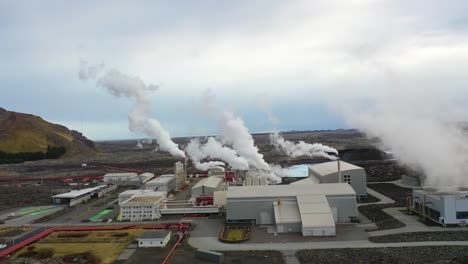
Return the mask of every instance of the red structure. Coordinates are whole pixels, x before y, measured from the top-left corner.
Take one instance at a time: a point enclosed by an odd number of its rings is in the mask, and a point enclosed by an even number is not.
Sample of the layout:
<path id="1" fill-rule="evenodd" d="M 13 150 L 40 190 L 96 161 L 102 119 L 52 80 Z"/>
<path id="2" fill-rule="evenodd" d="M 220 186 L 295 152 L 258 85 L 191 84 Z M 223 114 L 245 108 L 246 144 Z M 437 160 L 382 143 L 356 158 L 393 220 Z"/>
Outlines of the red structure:
<path id="1" fill-rule="evenodd" d="M 4 257 L 44 237 L 54 232 L 63 231 L 114 231 L 132 229 L 176 229 L 180 232 L 185 236 L 186 231 L 191 225 L 187 223 L 181 223 L 179 224 L 171 224 L 149 225 L 142 225 L 120 226 L 101 226 L 79 227 L 62 227 L 50 228 L 34 236 L 19 243 L 0 252 L 0 258 Z M 173 249 L 169 254 L 168 257 L 172 254 L 175 248 L 180 242 L 181 238 L 180 237 Z"/>
<path id="2" fill-rule="evenodd" d="M 198 206 L 202 206 L 213 205 L 213 196 L 207 195 L 203 195 L 196 198 L 196 205 Z"/>

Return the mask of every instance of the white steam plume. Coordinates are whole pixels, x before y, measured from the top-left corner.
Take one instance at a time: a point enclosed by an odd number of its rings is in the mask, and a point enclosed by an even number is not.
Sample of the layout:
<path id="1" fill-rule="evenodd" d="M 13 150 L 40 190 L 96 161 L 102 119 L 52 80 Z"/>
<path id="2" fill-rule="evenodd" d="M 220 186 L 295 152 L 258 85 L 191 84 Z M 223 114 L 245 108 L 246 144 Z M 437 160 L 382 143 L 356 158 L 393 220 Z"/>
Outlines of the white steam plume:
<path id="1" fill-rule="evenodd" d="M 98 65 L 89 65 L 88 67 L 88 63 L 85 59 L 80 59 L 79 64 L 80 64 L 80 68 L 78 74 L 78 78 L 83 81 L 85 81 L 91 79 L 93 80 L 97 78 L 97 77 L 101 72 L 104 68 L 104 64 L 102 63 Z"/>
<path id="2" fill-rule="evenodd" d="M 140 149 L 144 148 L 143 147 L 143 145 L 140 140 L 138 140 L 136 145 L 135 148 Z"/>
<path id="3" fill-rule="evenodd" d="M 207 158 L 218 159 L 228 163 L 232 169 L 239 170 L 248 170 L 249 168 L 247 160 L 237 155 L 236 151 L 228 147 L 223 145 L 213 137 L 209 137 L 205 144 L 201 144 L 198 139 L 192 139 L 185 149 L 187 153 L 191 158 L 196 166 L 197 161 Z"/>
<path id="4" fill-rule="evenodd" d="M 286 140 L 278 133 L 272 133 L 270 137 L 271 144 L 288 155 L 292 157 L 307 156 L 315 158 L 315 157 L 319 157 L 326 158 L 331 160 L 335 160 L 337 158 L 327 153 L 339 154 L 337 150 L 331 147 L 318 143 L 310 144 L 303 141 L 300 141 L 297 143 Z"/>
<path id="5" fill-rule="evenodd" d="M 399 161 L 415 169 L 423 171 L 426 177 L 424 185 L 446 190 L 461 186 L 467 186 L 468 182 L 467 174 L 468 170 L 468 139 L 460 127 L 451 121 L 458 120 L 466 120 L 467 115 L 461 111 L 462 107 L 458 108 L 452 99 L 448 98 L 442 93 L 438 95 L 436 91 L 431 91 L 429 86 L 418 85 L 417 87 L 402 89 L 395 87 L 390 93 L 376 100 L 372 106 L 366 105 L 366 110 L 357 108 L 339 111 L 350 125 L 364 131 L 368 136 L 380 138 L 384 149 L 390 149 Z"/>
<path id="6" fill-rule="evenodd" d="M 164 129 L 158 120 L 149 118 L 151 103 L 148 93 L 158 89 L 158 85 L 149 84 L 145 84 L 139 77 L 126 75 L 116 70 L 111 70 L 99 78 L 98 77 L 88 72 L 94 72 L 85 64 L 80 65 L 85 68 L 79 71 L 87 74 L 82 74 L 81 77 L 86 78 L 97 79 L 96 85 L 105 88 L 116 97 L 125 97 L 135 99 L 135 104 L 129 114 L 129 128 L 132 132 L 144 134 L 150 138 L 156 139 L 161 150 L 166 151 L 177 157 L 185 157 L 185 153 L 179 149 L 177 144 L 173 142 L 168 131 Z"/>
<path id="7" fill-rule="evenodd" d="M 269 172 L 267 176 L 270 182 L 277 183 L 281 182 L 281 178 L 277 175 L 271 172 L 269 164 L 265 161 L 262 154 L 260 154 L 258 148 L 254 145 L 254 141 L 251 134 L 249 132 L 242 119 L 236 116 L 231 112 L 224 112 L 221 118 L 221 127 L 222 139 L 224 143 L 231 145 L 234 150 L 236 150 L 239 155 L 247 160 L 250 166 L 262 171 Z"/>
<path id="8" fill-rule="evenodd" d="M 266 95 L 259 95 L 257 99 L 257 105 L 261 111 L 265 113 L 267 116 L 270 123 L 276 126 L 277 125 L 280 123 L 279 119 L 274 115 L 272 110 L 272 106 L 271 102 L 267 99 Z"/>

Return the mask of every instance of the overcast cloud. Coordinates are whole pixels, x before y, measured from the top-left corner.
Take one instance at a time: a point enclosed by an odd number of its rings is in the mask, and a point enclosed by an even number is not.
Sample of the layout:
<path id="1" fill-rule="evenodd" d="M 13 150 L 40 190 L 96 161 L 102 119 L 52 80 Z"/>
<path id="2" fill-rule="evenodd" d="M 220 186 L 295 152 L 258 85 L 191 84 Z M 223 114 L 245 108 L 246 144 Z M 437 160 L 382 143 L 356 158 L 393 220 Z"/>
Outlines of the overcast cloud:
<path id="1" fill-rule="evenodd" d="M 77 78 L 81 59 L 107 66 L 140 78 L 146 83 L 158 83 L 160 87 L 151 111 L 174 136 L 218 133 L 215 123 L 195 110 L 194 102 L 208 88 L 215 94 L 218 101 L 241 115 L 251 131 L 306 129 L 332 129 L 350 126 L 337 113 L 358 107 L 364 108 L 390 94 L 394 100 L 407 95 L 430 93 L 440 107 L 456 104 L 461 107 L 449 119 L 458 120 L 466 118 L 468 67 L 468 1 L 396 1 L 392 0 L 324 1 L 76 1 L 0 1 L 0 106 L 12 110 L 36 114 L 79 130 L 94 139 L 109 139 L 138 137 L 127 130 L 127 115 L 132 102 L 114 98 L 91 82 L 83 83 Z M 259 107 L 259 95 L 266 95 L 271 117 Z M 279 122 L 271 122 L 272 115 Z"/>

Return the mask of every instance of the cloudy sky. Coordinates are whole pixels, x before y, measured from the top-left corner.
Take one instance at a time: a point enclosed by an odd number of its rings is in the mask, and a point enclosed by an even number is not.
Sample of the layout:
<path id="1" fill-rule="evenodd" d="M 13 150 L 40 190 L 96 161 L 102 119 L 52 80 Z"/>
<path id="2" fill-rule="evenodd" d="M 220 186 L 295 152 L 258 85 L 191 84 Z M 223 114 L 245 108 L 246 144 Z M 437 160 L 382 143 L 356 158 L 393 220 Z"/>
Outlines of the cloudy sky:
<path id="1" fill-rule="evenodd" d="M 208 88 L 215 95 L 220 106 L 236 112 L 243 117 L 251 131 L 349 128 L 346 115 L 357 108 L 372 111 L 372 106 L 384 98 L 397 101 L 412 98 L 407 104 L 416 104 L 429 98 L 439 106 L 436 111 L 442 116 L 445 108 L 454 104 L 468 105 L 468 1 L 399 0 L 324 1 L 98 1 L 0 1 L 0 107 L 15 111 L 32 113 L 83 132 L 92 139 L 137 138 L 128 129 L 127 115 L 133 104 L 127 99 L 114 97 L 91 81 L 81 81 L 78 77 L 80 59 L 95 64 L 103 63 L 106 69 L 116 69 L 132 76 L 139 76 L 144 82 L 157 84 L 161 87 L 151 95 L 152 109 L 151 116 L 158 119 L 175 136 L 217 133 L 217 122 L 201 112 L 201 96 Z M 456 121 L 466 116 L 462 106 L 459 116 L 452 116 Z"/>

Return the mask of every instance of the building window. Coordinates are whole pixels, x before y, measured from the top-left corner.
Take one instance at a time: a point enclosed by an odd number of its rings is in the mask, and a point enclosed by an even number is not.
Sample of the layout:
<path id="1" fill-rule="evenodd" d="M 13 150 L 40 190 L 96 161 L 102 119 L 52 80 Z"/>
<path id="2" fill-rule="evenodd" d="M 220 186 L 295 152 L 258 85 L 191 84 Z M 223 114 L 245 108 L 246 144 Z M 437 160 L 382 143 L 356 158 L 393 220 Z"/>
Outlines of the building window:
<path id="1" fill-rule="evenodd" d="M 461 212 L 456 212 L 456 218 L 459 219 L 468 219 L 468 211 L 459 211 Z"/>

